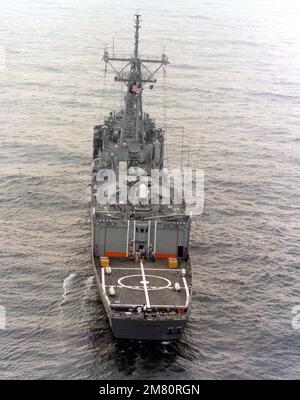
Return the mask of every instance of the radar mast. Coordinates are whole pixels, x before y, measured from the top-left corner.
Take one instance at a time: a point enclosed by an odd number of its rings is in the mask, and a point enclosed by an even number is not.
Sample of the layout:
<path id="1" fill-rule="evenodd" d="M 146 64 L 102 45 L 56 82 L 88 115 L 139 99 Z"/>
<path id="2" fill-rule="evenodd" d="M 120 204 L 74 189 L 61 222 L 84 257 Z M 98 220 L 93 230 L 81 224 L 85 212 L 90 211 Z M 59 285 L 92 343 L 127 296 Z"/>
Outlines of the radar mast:
<path id="1" fill-rule="evenodd" d="M 143 145 L 145 140 L 144 138 L 143 117 L 143 105 L 142 101 L 143 87 L 143 83 L 156 83 L 154 76 L 161 68 L 169 63 L 167 56 L 163 52 L 160 57 L 151 58 L 141 57 L 139 53 L 139 46 L 140 14 L 135 14 L 135 21 L 134 52 L 132 57 L 121 57 L 114 54 L 110 57 L 107 46 L 104 50 L 103 59 L 105 63 L 105 70 L 108 64 L 115 73 L 114 80 L 125 83 L 127 87 L 125 102 L 123 126 L 123 141 L 134 141 Z M 153 70 L 149 70 L 151 64 L 156 66 Z M 116 63 L 122 63 L 122 67 L 118 68 Z"/>

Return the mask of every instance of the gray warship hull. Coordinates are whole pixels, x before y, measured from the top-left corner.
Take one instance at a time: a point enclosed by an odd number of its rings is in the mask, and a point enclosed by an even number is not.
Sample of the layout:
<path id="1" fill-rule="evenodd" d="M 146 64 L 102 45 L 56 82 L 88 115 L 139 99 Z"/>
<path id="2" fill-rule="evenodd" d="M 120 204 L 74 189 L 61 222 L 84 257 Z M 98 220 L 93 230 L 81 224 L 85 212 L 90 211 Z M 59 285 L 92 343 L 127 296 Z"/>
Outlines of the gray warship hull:
<path id="1" fill-rule="evenodd" d="M 142 109 L 142 96 L 145 83 L 156 82 L 152 76 L 163 66 L 169 63 L 164 53 L 160 59 L 141 58 L 138 51 L 139 35 L 139 15 L 136 14 L 134 55 L 128 58 L 114 56 L 110 57 L 106 48 L 103 58 L 106 64 L 111 66 L 116 74 L 115 80 L 126 84 L 125 107 L 116 112 L 110 112 L 104 123 L 95 126 L 93 147 L 91 220 L 92 240 L 92 264 L 98 290 L 114 336 L 121 339 L 150 340 L 175 340 L 182 336 L 188 320 L 191 308 L 192 284 L 192 269 L 189 251 L 190 216 L 185 213 L 185 203 L 175 203 L 175 188 L 170 186 L 169 198 L 158 182 L 165 181 L 164 154 L 164 130 L 156 127 L 155 121 Z M 112 66 L 112 62 L 124 62 L 120 71 Z M 150 63 L 157 65 L 155 71 L 151 72 L 149 68 Z"/>

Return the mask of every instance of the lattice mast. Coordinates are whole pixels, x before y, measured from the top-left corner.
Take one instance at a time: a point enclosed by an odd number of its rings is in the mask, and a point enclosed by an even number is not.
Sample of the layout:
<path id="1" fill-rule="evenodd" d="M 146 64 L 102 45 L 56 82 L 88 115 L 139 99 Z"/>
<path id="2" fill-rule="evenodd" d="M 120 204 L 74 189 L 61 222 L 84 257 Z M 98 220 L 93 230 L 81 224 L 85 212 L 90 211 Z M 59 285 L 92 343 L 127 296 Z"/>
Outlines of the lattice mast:
<path id="1" fill-rule="evenodd" d="M 161 68 L 169 63 L 167 56 L 163 52 L 161 57 L 153 58 L 144 58 L 139 55 L 139 41 L 140 15 L 136 13 L 135 19 L 134 54 L 130 57 L 126 57 L 110 56 L 107 47 L 104 50 L 103 59 L 105 63 L 105 70 L 107 69 L 107 65 L 109 65 L 115 73 L 115 81 L 119 81 L 125 83 L 127 87 L 127 93 L 126 91 L 123 125 L 123 140 L 126 141 L 129 139 L 144 144 L 143 113 L 143 106 L 142 102 L 143 86 L 144 83 L 156 83 L 154 76 Z M 126 64 L 119 69 L 111 62 L 121 62 Z M 156 68 L 152 71 L 148 67 L 152 64 L 157 64 Z"/>

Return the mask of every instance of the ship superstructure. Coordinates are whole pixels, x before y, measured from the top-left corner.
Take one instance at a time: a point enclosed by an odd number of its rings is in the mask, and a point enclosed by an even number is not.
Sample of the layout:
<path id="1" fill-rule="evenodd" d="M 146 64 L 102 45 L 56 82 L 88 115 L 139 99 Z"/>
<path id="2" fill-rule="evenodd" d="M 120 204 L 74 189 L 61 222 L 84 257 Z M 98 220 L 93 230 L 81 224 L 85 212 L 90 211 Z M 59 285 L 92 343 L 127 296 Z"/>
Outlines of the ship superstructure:
<path id="1" fill-rule="evenodd" d="M 103 59 L 106 67 L 110 66 L 115 73 L 115 81 L 124 82 L 126 90 L 124 107 L 115 112 L 110 112 L 104 122 L 94 127 L 91 222 L 92 228 L 93 269 L 100 295 L 115 337 L 129 339 L 168 340 L 181 338 L 190 313 L 192 276 L 189 248 L 190 217 L 186 214 L 184 200 L 181 205 L 174 202 L 174 189 L 171 185 L 169 201 L 162 201 L 163 194 L 159 185 L 159 174 L 164 171 L 164 130 L 156 126 L 155 122 L 143 109 L 143 91 L 146 85 L 151 88 L 156 81 L 154 77 L 157 71 L 168 64 L 168 58 L 164 53 L 158 58 L 146 58 L 139 55 L 139 45 L 140 15 L 135 15 L 135 26 L 134 51 L 130 57 L 111 56 L 105 47 Z M 115 66 L 121 62 L 121 69 Z"/>

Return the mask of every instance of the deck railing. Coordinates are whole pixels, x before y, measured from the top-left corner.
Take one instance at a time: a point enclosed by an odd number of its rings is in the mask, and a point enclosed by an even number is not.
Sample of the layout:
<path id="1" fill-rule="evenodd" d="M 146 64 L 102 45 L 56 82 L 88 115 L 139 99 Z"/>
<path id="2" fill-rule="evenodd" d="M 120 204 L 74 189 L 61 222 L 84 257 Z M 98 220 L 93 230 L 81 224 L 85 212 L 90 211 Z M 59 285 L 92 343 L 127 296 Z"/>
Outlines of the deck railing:
<path id="1" fill-rule="evenodd" d="M 187 319 L 187 313 L 182 313 L 182 314 L 174 312 L 175 313 L 169 312 L 171 313 L 156 313 L 154 314 L 141 312 L 141 313 L 134 312 L 130 312 L 112 311 L 110 315 L 114 318 L 127 319 L 144 320 L 151 321 L 172 320 L 183 320 Z"/>

